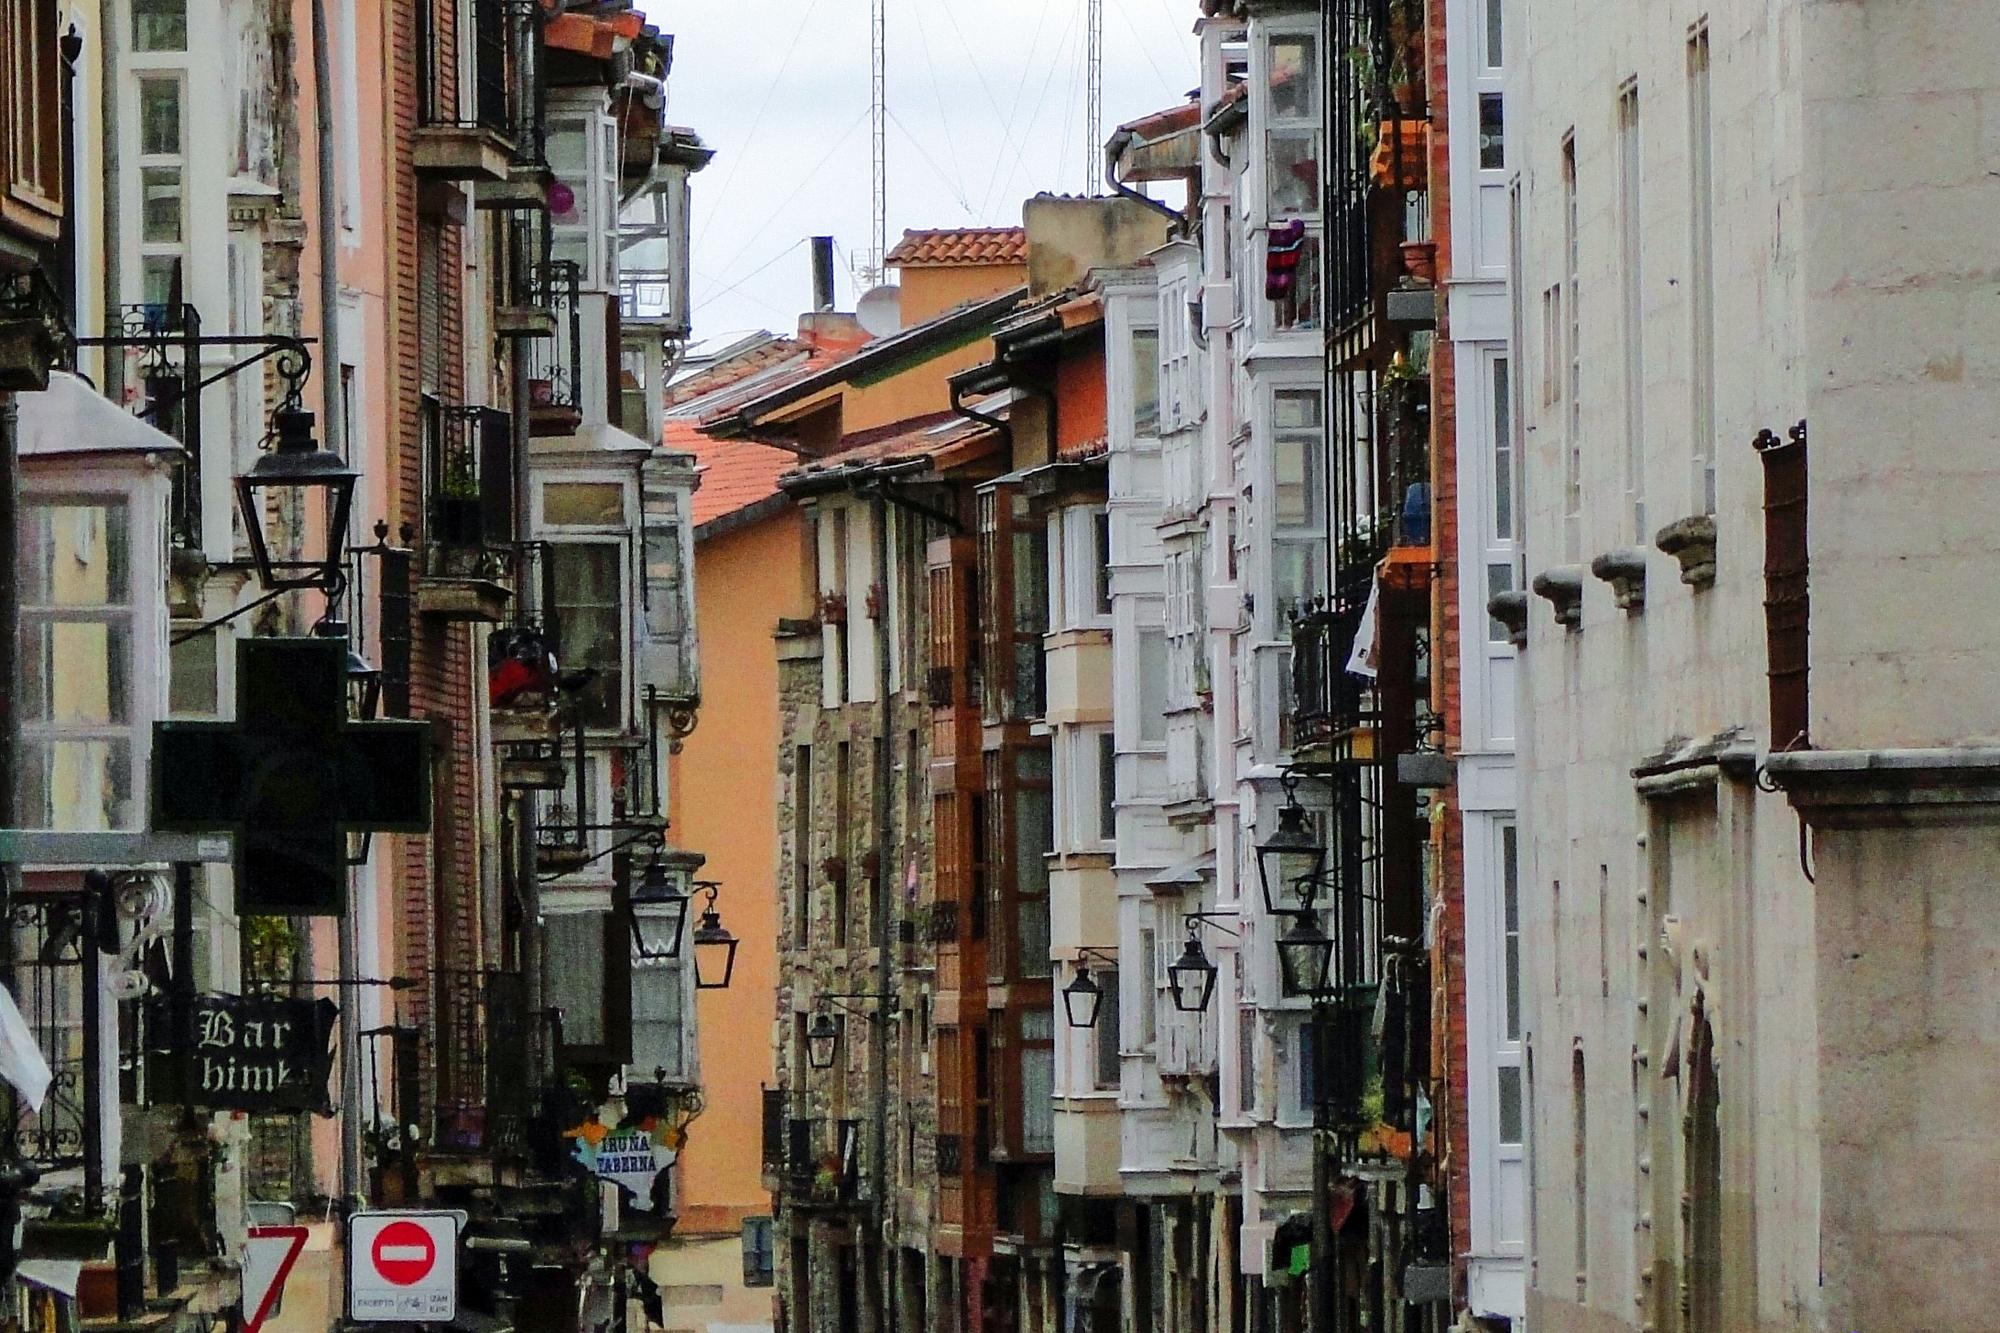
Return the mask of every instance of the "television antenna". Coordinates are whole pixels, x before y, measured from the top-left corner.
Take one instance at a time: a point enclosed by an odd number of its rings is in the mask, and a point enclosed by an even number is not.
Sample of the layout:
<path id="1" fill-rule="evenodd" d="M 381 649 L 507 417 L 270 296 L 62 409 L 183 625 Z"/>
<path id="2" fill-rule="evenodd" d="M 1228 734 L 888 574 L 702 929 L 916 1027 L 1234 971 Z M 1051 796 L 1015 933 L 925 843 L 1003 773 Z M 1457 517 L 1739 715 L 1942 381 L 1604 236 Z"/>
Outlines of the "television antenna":
<path id="1" fill-rule="evenodd" d="M 1086 0 L 1087 51 L 1086 60 L 1087 78 L 1085 148 L 1085 195 L 1096 196 L 1101 190 L 1100 156 L 1104 147 L 1102 128 L 1103 96 L 1102 62 L 1103 13 L 1102 0 Z"/>

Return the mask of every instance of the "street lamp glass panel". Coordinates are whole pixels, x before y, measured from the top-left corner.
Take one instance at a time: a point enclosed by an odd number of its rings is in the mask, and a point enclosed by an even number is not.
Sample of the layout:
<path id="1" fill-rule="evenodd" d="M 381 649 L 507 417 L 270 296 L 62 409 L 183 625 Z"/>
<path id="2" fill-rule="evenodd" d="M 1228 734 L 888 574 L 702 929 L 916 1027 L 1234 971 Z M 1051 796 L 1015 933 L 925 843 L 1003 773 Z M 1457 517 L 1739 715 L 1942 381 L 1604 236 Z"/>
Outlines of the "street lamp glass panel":
<path id="1" fill-rule="evenodd" d="M 1198 938 L 1190 933 L 1181 956 L 1168 970 L 1169 989 L 1176 1009 L 1182 1012 L 1198 1013 L 1207 1011 L 1216 984 L 1217 969 L 1207 958 Z"/>
<path id="2" fill-rule="evenodd" d="M 1087 966 L 1081 966 L 1074 978 L 1062 993 L 1067 1022 L 1072 1028 L 1087 1029 L 1095 1027 L 1104 998 L 1104 993 Z"/>
<path id="3" fill-rule="evenodd" d="M 329 586 L 341 577 L 346 553 L 345 540 L 354 491 L 360 475 L 338 456 L 321 448 L 313 435 L 314 414 L 286 408 L 276 416 L 277 446 L 236 479 L 238 503 L 260 582 L 265 589 Z M 267 518 L 292 526 L 298 543 L 297 555 L 275 556 L 270 549 Z M 307 536 L 323 520 L 318 550 L 307 549 Z"/>
<path id="4" fill-rule="evenodd" d="M 715 892 L 712 888 L 693 939 L 696 988 L 700 990 L 719 990 L 729 987 L 739 942 L 722 924 L 715 906 Z"/>
<path id="5" fill-rule="evenodd" d="M 681 883 L 684 878 L 660 859 L 655 859 L 648 867 L 640 884 L 633 890 L 630 898 L 631 924 L 636 958 L 649 963 L 679 958 L 690 897 Z"/>
<path id="6" fill-rule="evenodd" d="M 841 1025 L 833 1015 L 822 1011 L 813 1020 L 806 1037 L 809 1066 L 816 1070 L 827 1070 L 833 1067 L 841 1034 Z"/>
<path id="7" fill-rule="evenodd" d="M 1325 865 L 1327 850 L 1312 832 L 1307 810 L 1289 799 L 1279 813 L 1279 828 L 1257 847 L 1258 867 L 1266 912 L 1274 914 L 1310 907 Z"/>
<path id="8" fill-rule="evenodd" d="M 1276 942 L 1284 994 L 1289 997 L 1319 996 L 1327 993 L 1334 943 L 1319 926 L 1314 913 L 1302 912 L 1293 918 L 1291 926 Z"/>

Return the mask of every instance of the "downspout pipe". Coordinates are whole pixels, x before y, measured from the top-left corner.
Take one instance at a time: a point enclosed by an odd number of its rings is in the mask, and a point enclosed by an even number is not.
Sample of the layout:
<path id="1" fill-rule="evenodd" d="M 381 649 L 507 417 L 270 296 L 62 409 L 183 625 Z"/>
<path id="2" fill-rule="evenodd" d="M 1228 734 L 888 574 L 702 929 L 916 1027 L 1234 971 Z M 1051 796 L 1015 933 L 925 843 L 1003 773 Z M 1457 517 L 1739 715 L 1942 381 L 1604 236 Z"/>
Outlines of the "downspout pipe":
<path id="1" fill-rule="evenodd" d="M 879 738 L 874 749 L 873 797 L 877 855 L 874 911 L 877 954 L 878 1013 L 874 1025 L 874 1190 L 878 1234 L 882 1240 L 881 1265 L 885 1333 L 899 1333 L 900 1244 L 891 1227 L 888 1162 L 889 1057 L 895 1046 L 889 1035 L 894 1003 L 892 884 L 895 880 L 890 833 L 893 805 L 890 797 L 892 726 L 891 637 L 889 619 L 890 580 L 888 523 L 893 508 L 886 494 L 877 499 L 874 514 L 875 573 L 883 590 L 874 620 Z"/>
<path id="2" fill-rule="evenodd" d="M 1004 418 L 983 412 L 968 405 L 965 399 L 967 384 L 959 379 L 953 379 L 949 385 L 950 395 L 949 408 L 959 416 L 986 426 L 997 432 L 1011 457 L 1014 441 L 1013 431 L 1009 422 Z"/>
<path id="3" fill-rule="evenodd" d="M 1133 135 L 1129 130 L 1118 130 L 1105 146 L 1104 179 L 1116 194 L 1144 205 L 1168 218 L 1173 224 L 1176 234 L 1184 232 L 1187 217 L 1181 212 L 1130 187 L 1118 174 L 1117 164 L 1132 141 Z"/>

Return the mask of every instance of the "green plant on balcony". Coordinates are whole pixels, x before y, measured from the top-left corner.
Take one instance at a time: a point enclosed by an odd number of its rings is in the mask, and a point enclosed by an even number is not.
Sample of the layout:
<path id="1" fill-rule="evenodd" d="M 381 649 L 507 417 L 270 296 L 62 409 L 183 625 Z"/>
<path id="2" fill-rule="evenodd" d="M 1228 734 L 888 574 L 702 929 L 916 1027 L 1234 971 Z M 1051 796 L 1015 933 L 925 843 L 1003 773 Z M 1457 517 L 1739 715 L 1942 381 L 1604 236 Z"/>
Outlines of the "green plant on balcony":
<path id="1" fill-rule="evenodd" d="M 480 490 L 469 453 L 453 451 L 446 454 L 433 498 L 434 530 L 431 535 L 436 543 L 451 546 L 471 546 L 479 544 L 481 535 Z"/>

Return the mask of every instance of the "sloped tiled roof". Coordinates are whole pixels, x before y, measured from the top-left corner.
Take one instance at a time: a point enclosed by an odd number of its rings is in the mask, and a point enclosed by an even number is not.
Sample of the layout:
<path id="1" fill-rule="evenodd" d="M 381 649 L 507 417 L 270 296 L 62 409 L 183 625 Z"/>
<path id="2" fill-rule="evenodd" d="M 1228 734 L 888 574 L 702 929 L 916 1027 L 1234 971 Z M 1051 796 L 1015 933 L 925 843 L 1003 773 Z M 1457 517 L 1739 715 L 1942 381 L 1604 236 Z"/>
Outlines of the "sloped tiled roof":
<path id="1" fill-rule="evenodd" d="M 942 464 L 952 458 L 987 452 L 983 446 L 998 447 L 1000 436 L 990 425 L 943 410 L 847 436 L 840 451 L 805 462 L 790 460 L 795 466 L 787 470 L 781 482 L 785 489 L 809 489 L 884 467 L 927 460 Z"/>
<path id="2" fill-rule="evenodd" d="M 1023 227 L 905 230 L 902 240 L 890 250 L 884 261 L 886 265 L 908 268 L 931 267 L 1025 265 L 1028 255 L 1026 233 Z"/>
<path id="3" fill-rule="evenodd" d="M 779 494 L 778 479 L 798 465 L 797 457 L 782 450 L 750 441 L 718 441 L 700 431 L 693 421 L 677 420 L 667 422 L 664 441 L 669 449 L 694 455 L 700 482 L 692 499 L 692 519 L 698 539 L 704 526 L 747 510 Z"/>

